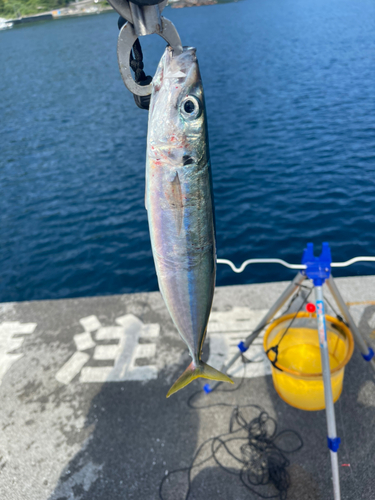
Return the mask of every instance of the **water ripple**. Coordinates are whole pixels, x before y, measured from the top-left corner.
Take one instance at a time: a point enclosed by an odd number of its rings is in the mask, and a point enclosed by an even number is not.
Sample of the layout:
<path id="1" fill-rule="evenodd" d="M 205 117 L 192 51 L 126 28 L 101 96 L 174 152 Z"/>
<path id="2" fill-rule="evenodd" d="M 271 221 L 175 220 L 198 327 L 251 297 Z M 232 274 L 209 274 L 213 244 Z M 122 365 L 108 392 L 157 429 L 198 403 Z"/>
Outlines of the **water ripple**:
<path id="1" fill-rule="evenodd" d="M 184 10 L 168 10 L 167 16 L 177 25 L 185 44 L 196 44 L 206 92 L 216 208 L 218 255 L 240 263 L 249 257 L 278 257 L 297 263 L 307 242 L 330 241 L 335 260 L 346 260 L 356 255 L 374 254 L 375 242 L 375 3 L 371 0 L 362 0 L 360 7 L 349 0 L 307 0 L 300 2 L 285 0 L 282 10 L 277 0 L 249 1 Z M 0 33 L 0 152 L 0 300 L 25 300 L 157 290 L 157 283 L 152 260 L 144 200 L 144 173 L 147 113 L 136 108 L 119 75 L 116 57 L 117 26 L 115 13 L 30 26 Z M 219 265 L 218 285 L 289 279 L 294 274 L 277 266 L 250 267 L 240 276 Z M 165 44 L 160 40 L 142 38 L 148 72 L 154 71 Z M 336 275 L 375 274 L 373 265 L 365 264 L 337 271 Z"/>

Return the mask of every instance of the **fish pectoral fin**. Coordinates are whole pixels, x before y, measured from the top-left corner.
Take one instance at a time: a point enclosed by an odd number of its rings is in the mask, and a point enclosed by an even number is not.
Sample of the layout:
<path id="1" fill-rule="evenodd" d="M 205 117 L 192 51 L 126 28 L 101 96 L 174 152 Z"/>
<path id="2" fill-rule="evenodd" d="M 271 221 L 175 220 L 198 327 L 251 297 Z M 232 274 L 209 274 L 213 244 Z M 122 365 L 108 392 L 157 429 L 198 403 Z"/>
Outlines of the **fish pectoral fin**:
<path id="1" fill-rule="evenodd" d="M 176 392 L 188 385 L 189 383 L 198 378 L 202 378 L 224 382 L 234 383 L 231 378 L 207 364 L 201 361 L 197 367 L 193 361 L 177 380 L 170 389 L 167 394 L 167 398 Z"/>
<path id="2" fill-rule="evenodd" d="M 173 211 L 174 216 L 176 223 L 178 236 L 180 233 L 182 228 L 183 214 L 182 190 L 178 173 L 176 170 L 174 179 L 170 182 L 171 190 L 171 194 L 170 205 Z"/>

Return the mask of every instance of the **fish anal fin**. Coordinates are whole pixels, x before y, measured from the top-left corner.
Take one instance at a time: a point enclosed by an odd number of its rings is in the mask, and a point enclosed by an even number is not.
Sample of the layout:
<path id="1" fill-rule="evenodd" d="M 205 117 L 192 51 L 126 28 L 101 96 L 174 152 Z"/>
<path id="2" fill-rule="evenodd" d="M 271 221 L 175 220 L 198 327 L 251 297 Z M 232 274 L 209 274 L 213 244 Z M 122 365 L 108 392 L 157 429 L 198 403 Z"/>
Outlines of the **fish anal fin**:
<path id="1" fill-rule="evenodd" d="M 194 380 L 198 378 L 202 378 L 224 382 L 234 383 L 231 378 L 207 364 L 201 361 L 197 366 L 193 361 L 183 373 L 172 386 L 168 392 L 166 397 L 169 397 L 176 392 L 185 387 L 189 384 Z"/>

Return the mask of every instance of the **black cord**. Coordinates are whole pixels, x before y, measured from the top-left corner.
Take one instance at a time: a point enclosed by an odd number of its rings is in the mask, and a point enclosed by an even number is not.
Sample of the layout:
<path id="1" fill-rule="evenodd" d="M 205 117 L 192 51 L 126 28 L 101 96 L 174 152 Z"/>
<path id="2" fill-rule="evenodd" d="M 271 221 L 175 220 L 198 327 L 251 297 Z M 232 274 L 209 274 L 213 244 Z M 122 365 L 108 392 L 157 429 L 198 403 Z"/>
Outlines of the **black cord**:
<path id="1" fill-rule="evenodd" d="M 141 46 L 138 37 L 133 45 L 132 50 L 130 54 L 130 66 L 134 73 L 135 74 L 134 79 L 136 83 L 142 86 L 145 86 L 151 83 L 152 77 L 146 75 L 144 71 L 143 54 Z M 137 106 L 141 109 L 149 109 L 151 95 L 141 96 L 133 94 L 134 99 Z M 121 15 L 118 20 L 118 25 L 119 31 L 127 21 Z"/>
<path id="2" fill-rule="evenodd" d="M 188 488 L 185 496 L 185 500 L 189 498 L 192 486 L 191 475 L 192 470 L 213 459 L 220 469 L 239 478 L 244 486 L 250 491 L 264 499 L 279 498 L 283 500 L 287 499 L 287 491 L 290 485 L 290 477 L 286 468 L 290 465 L 290 461 L 286 458 L 285 454 L 295 452 L 301 449 L 303 445 L 303 440 L 297 431 L 289 430 L 278 432 L 276 421 L 265 411 L 257 405 L 250 404 L 237 406 L 226 403 L 219 403 L 206 406 L 207 409 L 217 406 L 223 406 L 234 407 L 230 418 L 229 431 L 207 440 L 202 443 L 194 455 L 189 467 L 177 469 L 167 473 L 163 478 L 159 486 L 159 499 L 164 500 L 163 487 L 166 480 L 173 475 L 180 472 L 188 472 Z M 241 467 L 239 472 L 234 471 L 223 465 L 219 451 L 223 452 L 233 458 Z M 285 449 L 279 444 L 285 436 L 294 437 L 297 442 L 295 446 L 289 449 Z M 253 487 L 273 485 L 277 491 L 274 495 L 265 495 Z M 243 412 L 243 408 L 254 408 L 260 413 L 251 420 L 247 420 Z M 201 452 L 210 445 L 211 454 L 198 462 Z M 238 442 L 236 447 L 229 448 L 229 443 Z M 244 436 L 238 436 L 241 432 Z"/>
<path id="3" fill-rule="evenodd" d="M 348 324 L 343 318 L 335 309 L 325 295 L 324 297 L 323 295 L 324 301 L 326 301 L 333 312 L 336 316 L 337 319 L 344 324 L 349 328 L 349 326 Z"/>
<path id="4" fill-rule="evenodd" d="M 281 337 L 277 344 L 269 348 L 266 352 L 266 354 L 271 363 L 274 367 L 280 371 L 284 371 L 281 368 L 276 365 L 278 358 L 279 351 L 278 350 L 280 344 L 283 339 L 291 327 L 297 317 L 303 306 L 304 306 L 312 292 L 313 288 L 309 288 L 309 292 L 306 296 L 286 329 L 281 336 Z M 269 358 L 268 354 L 270 351 L 274 352 L 275 356 L 273 360 Z"/>
<path id="5" fill-rule="evenodd" d="M 290 477 L 286 468 L 290 465 L 290 461 L 286 458 L 285 454 L 295 452 L 301 449 L 303 445 L 303 440 L 299 433 L 289 429 L 278 432 L 276 420 L 269 416 L 263 408 L 255 404 L 236 405 L 224 402 L 200 406 L 195 405 L 193 401 L 198 394 L 202 394 L 202 389 L 193 393 L 187 400 L 187 404 L 190 409 L 199 410 L 216 407 L 233 407 L 229 423 L 229 431 L 208 439 L 201 444 L 195 453 L 189 466 L 171 471 L 166 473 L 159 486 L 159 500 L 165 500 L 163 493 L 164 482 L 173 475 L 182 472 L 187 472 L 188 478 L 188 488 L 184 500 L 188 500 L 191 492 L 192 483 L 191 476 L 192 470 L 213 459 L 220 469 L 238 477 L 244 486 L 250 491 L 264 499 L 278 498 L 282 500 L 287 499 L 287 491 L 290 485 Z M 242 467 L 238 473 L 224 466 L 220 459 L 219 451 L 224 452 L 237 462 Z M 277 492 L 273 495 L 265 495 L 253 487 L 273 485 Z M 293 436 L 297 441 L 297 445 L 288 449 L 282 446 L 282 438 Z M 251 408 L 257 411 L 258 415 L 250 420 L 246 418 L 243 412 L 244 408 Z M 239 390 L 244 381 L 245 365 L 244 372 L 239 384 L 232 390 L 217 390 L 214 392 L 231 392 Z M 209 448 L 210 444 L 210 456 L 198 461 L 204 449 Z M 237 441 L 236 451 L 231 450 L 228 445 Z"/>
<path id="6" fill-rule="evenodd" d="M 281 314 L 281 316 L 285 315 L 289 308 L 299 295 L 299 291 L 295 294 L 294 294 L 288 303 L 285 309 Z M 259 328 L 252 331 L 247 337 L 256 333 L 258 333 L 275 321 L 274 317 L 271 320 L 264 325 L 263 325 Z M 262 360 L 256 361 L 257 360 L 252 360 L 248 358 L 241 351 L 241 359 L 244 364 L 262 362 Z M 309 293 L 305 300 L 302 304 L 298 312 L 299 312 L 309 296 L 311 294 L 312 288 L 301 284 L 297 285 L 301 288 L 309 289 Z M 232 392 L 237 389 L 231 389 L 226 391 L 224 392 Z M 248 349 L 251 346 L 247 346 Z"/>

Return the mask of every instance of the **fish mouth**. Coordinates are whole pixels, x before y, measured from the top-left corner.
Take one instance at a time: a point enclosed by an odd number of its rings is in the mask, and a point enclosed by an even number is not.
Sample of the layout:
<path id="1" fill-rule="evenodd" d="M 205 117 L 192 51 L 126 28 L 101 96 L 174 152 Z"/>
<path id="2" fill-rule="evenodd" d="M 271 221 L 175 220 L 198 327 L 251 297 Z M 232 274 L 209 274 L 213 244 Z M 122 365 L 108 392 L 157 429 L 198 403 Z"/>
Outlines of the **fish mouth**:
<path id="1" fill-rule="evenodd" d="M 196 55 L 196 48 L 191 46 L 183 46 L 183 52 L 176 56 L 173 55 L 173 49 L 172 47 L 168 45 L 166 48 L 166 50 L 170 53 L 171 53 L 173 58 L 179 58 L 185 54 L 188 53 L 192 55 Z"/>
<path id="2" fill-rule="evenodd" d="M 168 103 L 168 107 L 172 107 L 177 108 L 179 97 L 184 89 L 194 86 L 196 82 L 200 80 L 200 76 L 196 54 L 196 48 L 188 46 L 183 47 L 182 54 L 174 55 L 172 47 L 167 46 L 159 64 L 153 79 L 153 89 L 149 116 L 153 115 L 155 104 L 160 99 Z"/>
<path id="3" fill-rule="evenodd" d="M 164 59 L 162 81 L 168 77 L 170 78 L 177 74 L 176 78 L 178 78 L 178 73 L 186 73 L 193 64 L 196 64 L 197 60 L 196 53 L 196 48 L 188 46 L 184 46 L 182 53 L 178 55 L 174 55 L 172 47 L 167 46 L 165 53 L 163 57 Z"/>

